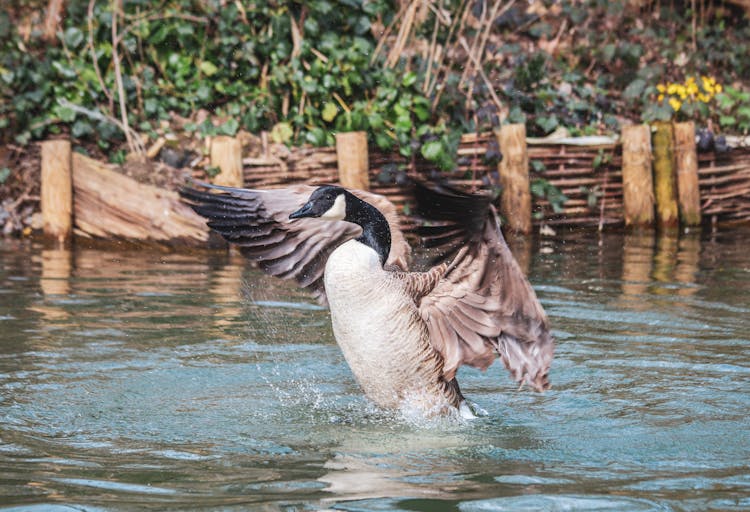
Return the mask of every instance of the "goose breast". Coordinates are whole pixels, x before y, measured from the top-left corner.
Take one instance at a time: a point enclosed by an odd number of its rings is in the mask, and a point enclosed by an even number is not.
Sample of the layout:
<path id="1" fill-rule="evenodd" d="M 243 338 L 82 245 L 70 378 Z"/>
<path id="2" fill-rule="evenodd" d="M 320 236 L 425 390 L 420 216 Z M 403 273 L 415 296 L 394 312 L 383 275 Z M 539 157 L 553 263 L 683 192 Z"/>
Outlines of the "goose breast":
<path id="1" fill-rule="evenodd" d="M 381 406 L 391 408 L 414 406 L 423 410 L 435 410 L 447 406 L 455 407 L 455 397 L 450 397 L 442 375 L 442 360 L 430 345 L 426 326 L 420 316 L 416 305 L 405 289 L 403 281 L 381 267 L 377 253 L 369 247 L 355 240 L 350 240 L 339 247 L 330 255 L 325 268 L 325 288 L 330 308 L 334 335 L 355 377 L 367 396 Z"/>

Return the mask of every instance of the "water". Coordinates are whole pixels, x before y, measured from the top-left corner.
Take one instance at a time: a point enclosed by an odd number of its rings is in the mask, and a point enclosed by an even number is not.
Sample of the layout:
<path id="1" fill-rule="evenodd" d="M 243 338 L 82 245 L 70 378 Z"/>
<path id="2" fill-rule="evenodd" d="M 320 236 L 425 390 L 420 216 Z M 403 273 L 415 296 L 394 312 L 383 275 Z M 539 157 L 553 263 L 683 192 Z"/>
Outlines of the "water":
<path id="1" fill-rule="evenodd" d="M 0 510 L 323 510 L 493 511 L 544 510 L 750 510 L 750 266 L 748 229 L 676 240 L 614 234 L 572 233 L 516 249 L 520 263 L 527 269 L 551 320 L 559 343 L 551 376 L 554 389 L 544 394 L 518 390 L 499 365 L 484 373 L 465 368 L 459 375 L 465 394 L 490 413 L 486 418 L 460 423 L 419 421 L 381 412 L 364 400 L 332 338 L 327 314 L 295 287 L 263 276 L 235 256 L 212 253 L 182 254 L 124 247 L 79 247 L 73 252 L 46 250 L 30 242 L 0 241 Z"/>

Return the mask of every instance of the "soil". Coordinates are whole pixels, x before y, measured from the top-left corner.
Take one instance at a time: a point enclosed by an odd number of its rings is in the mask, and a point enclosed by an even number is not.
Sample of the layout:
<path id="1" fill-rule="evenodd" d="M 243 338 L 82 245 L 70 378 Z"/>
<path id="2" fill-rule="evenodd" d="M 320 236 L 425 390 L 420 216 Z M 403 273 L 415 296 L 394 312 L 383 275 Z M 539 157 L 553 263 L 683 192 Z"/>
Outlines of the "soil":
<path id="1" fill-rule="evenodd" d="M 40 223 L 39 214 L 40 192 L 40 146 L 36 144 L 30 144 L 23 147 L 14 145 L 0 146 L 0 174 L 6 169 L 10 172 L 0 184 L 0 231 L 4 236 L 15 235 L 28 235 Z"/>

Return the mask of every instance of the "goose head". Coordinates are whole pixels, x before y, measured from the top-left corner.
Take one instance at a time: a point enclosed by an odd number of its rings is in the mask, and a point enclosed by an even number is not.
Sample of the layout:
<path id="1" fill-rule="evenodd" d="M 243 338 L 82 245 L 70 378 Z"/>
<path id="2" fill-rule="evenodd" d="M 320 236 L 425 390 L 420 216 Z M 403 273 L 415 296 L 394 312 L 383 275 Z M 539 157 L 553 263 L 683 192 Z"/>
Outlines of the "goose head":
<path id="1" fill-rule="evenodd" d="M 310 218 L 318 218 L 326 220 L 347 220 L 347 206 L 349 193 L 344 189 L 337 186 L 326 185 L 318 188 L 313 192 L 307 202 L 299 209 L 289 215 L 289 219 Z"/>
<path id="2" fill-rule="evenodd" d="M 356 224 L 363 228 L 362 234 L 356 240 L 369 246 L 377 252 L 382 264 L 388 259 L 391 243 L 391 235 L 387 220 L 378 209 L 341 187 L 330 185 L 325 185 L 315 189 L 305 204 L 296 211 L 289 215 L 289 219 L 314 218 L 331 221 L 344 221 Z"/>

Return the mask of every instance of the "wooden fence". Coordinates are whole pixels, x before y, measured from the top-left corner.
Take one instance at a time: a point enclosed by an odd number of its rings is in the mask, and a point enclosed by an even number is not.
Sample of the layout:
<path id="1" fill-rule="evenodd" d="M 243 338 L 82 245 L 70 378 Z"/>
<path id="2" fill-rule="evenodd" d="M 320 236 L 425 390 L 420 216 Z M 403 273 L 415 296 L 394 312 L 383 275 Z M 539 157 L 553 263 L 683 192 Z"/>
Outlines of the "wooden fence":
<path id="1" fill-rule="evenodd" d="M 532 225 L 603 226 L 659 223 L 659 204 L 654 215 L 654 189 L 659 187 L 658 176 L 651 171 L 652 153 L 649 128 L 644 126 L 622 132 L 625 143 L 609 138 L 587 139 L 537 140 L 486 133 L 464 135 L 460 143 L 456 170 L 443 175 L 452 183 L 467 190 L 474 190 L 502 182 L 506 196 L 531 196 L 527 212 L 523 200 L 501 204 L 501 211 L 511 229 L 528 233 Z M 50 141 L 43 144 L 42 161 L 42 207 L 46 233 L 61 241 L 69 237 L 74 228 L 83 235 L 165 241 L 171 239 L 205 241 L 207 236 L 202 220 L 180 202 L 175 193 L 146 185 L 125 183 L 126 178 L 108 166 L 77 155 L 71 156 L 69 143 Z M 341 158 L 341 151 L 352 151 L 352 143 L 340 144 L 338 148 L 294 148 L 278 156 L 243 157 L 241 145 L 228 136 L 214 139 L 211 155 L 212 164 L 222 169 L 215 183 L 253 188 L 273 188 L 295 183 L 321 184 L 339 182 L 341 176 L 368 183 L 371 191 L 388 196 L 404 215 L 406 228 L 412 225 L 410 191 L 394 183 L 392 169 L 414 167 L 412 171 L 429 179 L 433 169 L 426 161 L 409 162 L 401 155 L 374 151 L 367 153 L 366 144 L 355 144 L 367 154 Z M 750 148 L 736 148 L 728 152 L 696 154 L 689 135 L 687 145 L 666 148 L 678 155 L 666 158 L 679 168 L 667 171 L 672 188 L 670 200 L 679 201 L 681 211 L 687 209 L 682 190 L 677 198 L 677 188 L 692 172 L 699 190 L 695 195 L 704 222 L 750 222 Z M 502 164 L 488 163 L 485 158 L 488 148 L 496 142 L 506 156 Z M 551 188 L 565 195 L 563 202 L 529 192 Z M 639 132 L 644 141 L 628 142 L 628 131 Z M 76 225 L 58 216 L 70 216 L 73 211 Z M 685 226 L 696 223 L 683 216 L 680 222 Z M 646 212 L 642 217 L 632 214 L 634 208 Z M 530 217 L 528 221 L 513 222 L 523 216 Z M 356 178 L 356 172 L 366 173 L 365 177 Z M 106 183 L 117 183 L 116 191 Z M 61 173 L 71 175 L 61 181 Z M 341 165 L 353 167 L 342 171 Z M 519 147 L 507 147 L 511 142 Z"/>
<path id="2" fill-rule="evenodd" d="M 556 212 L 547 197 L 532 196 L 532 216 L 534 225 L 608 226 L 625 224 L 623 182 L 623 146 L 619 139 L 596 138 L 585 144 L 585 139 L 543 140 L 528 139 L 529 181 L 544 180 L 564 194 L 566 199 Z M 750 148 L 735 148 L 727 153 L 697 153 L 700 206 L 704 221 L 750 221 Z M 302 182 L 317 184 L 338 182 L 336 148 L 302 148 L 292 150 L 286 158 L 244 158 L 243 163 L 244 186 L 258 188 L 275 187 Z M 497 166 L 485 162 L 485 153 L 496 136 L 491 133 L 463 135 L 458 151 L 458 164 L 455 170 L 447 175 L 449 181 L 465 189 L 480 188 L 497 180 Z M 407 190 L 391 182 L 382 180 L 386 166 L 408 167 L 409 161 L 397 154 L 372 151 L 369 155 L 369 177 L 371 190 L 389 197 L 402 211 L 412 199 Z M 427 178 L 433 169 L 427 162 L 417 161 L 415 170 Z M 652 156 L 648 153 L 642 157 L 650 164 Z M 653 194 L 650 186 L 642 194 Z"/>

